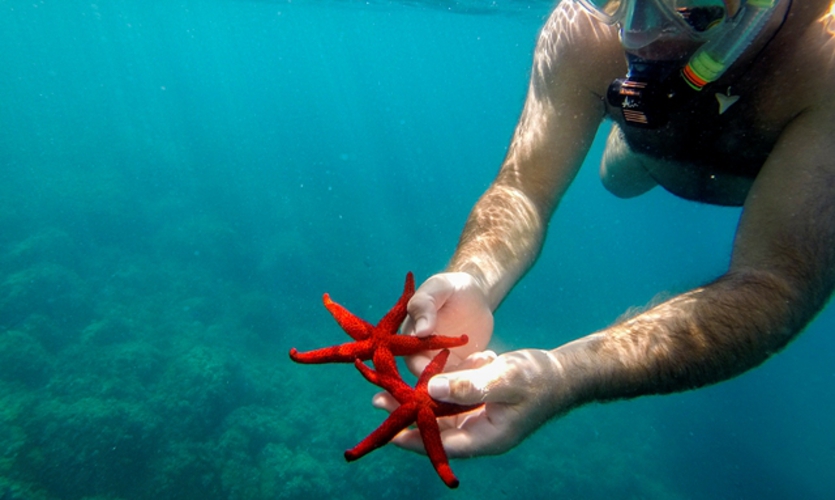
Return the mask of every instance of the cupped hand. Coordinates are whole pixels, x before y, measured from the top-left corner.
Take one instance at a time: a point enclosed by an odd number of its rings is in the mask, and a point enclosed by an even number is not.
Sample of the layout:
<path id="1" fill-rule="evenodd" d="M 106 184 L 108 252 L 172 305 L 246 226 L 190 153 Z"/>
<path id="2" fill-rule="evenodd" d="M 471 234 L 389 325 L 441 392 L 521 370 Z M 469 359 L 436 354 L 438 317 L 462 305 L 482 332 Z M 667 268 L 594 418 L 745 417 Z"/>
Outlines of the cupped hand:
<path id="1" fill-rule="evenodd" d="M 429 278 L 418 288 L 408 304 L 408 316 L 403 325 L 402 333 L 422 337 L 434 334 L 446 336 L 468 335 L 469 340 L 466 345 L 452 349 L 447 368 L 456 368 L 468 355 L 485 350 L 493 332 L 493 315 L 485 294 L 475 279 L 469 274 L 462 272 L 439 273 Z M 408 357 L 407 363 L 411 371 L 416 374 L 420 373 L 432 357 L 432 353 L 426 353 Z"/>
<path id="2" fill-rule="evenodd" d="M 525 349 L 500 355 L 487 351 L 473 354 L 461 364 L 461 370 L 436 375 L 429 381 L 429 393 L 434 399 L 465 405 L 483 402 L 487 404 L 470 413 L 439 419 L 443 444 L 449 458 L 456 458 L 500 454 L 510 450 L 552 417 L 565 413 L 573 407 L 574 401 L 564 375 L 563 367 L 554 352 L 535 349 Z M 418 429 L 411 429 L 400 433 L 393 441 L 396 445 L 412 451 L 424 452 Z M 373 405 L 391 412 L 398 404 L 388 393 L 379 393 L 374 398 Z"/>

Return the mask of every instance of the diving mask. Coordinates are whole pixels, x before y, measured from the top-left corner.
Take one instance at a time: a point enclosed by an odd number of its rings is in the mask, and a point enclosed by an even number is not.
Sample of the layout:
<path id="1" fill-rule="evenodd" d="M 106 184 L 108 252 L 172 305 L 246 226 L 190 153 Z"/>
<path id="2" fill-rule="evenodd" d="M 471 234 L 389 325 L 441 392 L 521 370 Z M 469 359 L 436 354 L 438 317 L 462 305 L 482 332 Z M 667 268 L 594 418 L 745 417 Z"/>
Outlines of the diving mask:
<path id="1" fill-rule="evenodd" d="M 639 49 L 663 37 L 685 39 L 701 42 L 706 41 L 709 34 L 726 19 L 731 17 L 737 12 L 729 12 L 729 6 L 722 0 L 578 0 L 591 14 L 606 24 L 619 26 L 621 41 L 625 49 Z"/>

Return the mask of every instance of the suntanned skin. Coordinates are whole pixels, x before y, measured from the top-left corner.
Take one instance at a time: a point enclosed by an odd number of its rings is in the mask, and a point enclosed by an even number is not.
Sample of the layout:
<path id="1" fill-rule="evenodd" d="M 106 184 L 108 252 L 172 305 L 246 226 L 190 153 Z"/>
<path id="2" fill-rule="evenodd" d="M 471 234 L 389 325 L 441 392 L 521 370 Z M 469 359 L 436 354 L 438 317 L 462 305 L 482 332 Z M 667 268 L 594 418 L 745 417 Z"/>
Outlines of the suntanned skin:
<path id="1" fill-rule="evenodd" d="M 634 146 L 632 167 L 616 172 L 602 172 L 608 187 L 624 197 L 641 193 L 658 183 L 675 194 L 705 202 L 743 206 L 729 269 L 717 280 L 673 298 L 623 322 L 550 351 L 561 380 L 564 404 L 552 404 L 537 417 L 543 420 L 588 402 L 681 391 L 725 380 L 757 366 L 792 340 L 826 304 L 835 283 L 835 52 L 835 24 L 829 0 L 795 0 L 771 43 L 752 48 L 735 66 L 686 109 L 672 115 L 669 128 L 653 131 L 623 129 Z M 473 275 L 494 310 L 539 256 L 548 222 L 584 160 L 598 127 L 605 118 L 620 119 L 603 98 L 612 79 L 625 76 L 626 66 L 616 28 L 602 24 L 570 0 L 563 0 L 548 20 L 536 47 L 528 96 L 508 153 L 497 177 L 472 210 L 448 270 Z M 677 125 L 690 120 L 700 121 L 722 132 L 684 157 L 679 146 L 693 137 L 680 135 Z M 714 93 L 728 88 L 741 98 L 725 116 L 719 118 Z M 731 162 L 760 170 L 755 179 L 723 174 L 722 166 Z M 656 151 L 663 146 L 662 159 L 634 150 Z M 772 18 L 772 25 L 783 21 L 783 15 Z"/>

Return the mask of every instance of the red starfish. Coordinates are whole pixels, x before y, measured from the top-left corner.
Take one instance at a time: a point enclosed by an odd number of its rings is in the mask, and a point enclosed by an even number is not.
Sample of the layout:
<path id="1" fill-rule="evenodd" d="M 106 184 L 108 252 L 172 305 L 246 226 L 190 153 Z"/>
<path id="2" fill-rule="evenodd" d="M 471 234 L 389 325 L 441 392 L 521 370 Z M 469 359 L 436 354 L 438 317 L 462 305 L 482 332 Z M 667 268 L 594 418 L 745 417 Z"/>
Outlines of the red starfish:
<path id="1" fill-rule="evenodd" d="M 401 356 L 415 354 L 422 351 L 433 350 L 464 345 L 468 340 L 467 336 L 451 337 L 432 335 L 422 338 L 406 335 L 397 335 L 397 330 L 407 315 L 406 306 L 415 291 L 414 276 L 410 271 L 407 275 L 403 293 L 393 308 L 374 326 L 351 313 L 342 306 L 331 300 L 328 294 L 323 296 L 324 305 L 343 329 L 355 341 L 305 352 L 299 352 L 294 347 L 290 351 L 289 356 L 294 362 L 312 364 L 338 362 L 352 362 L 357 359 L 362 360 L 372 359 L 374 353 L 383 348 L 390 351 L 395 356 Z"/>
<path id="2" fill-rule="evenodd" d="M 459 482 L 451 470 L 448 459 L 442 444 L 439 427 L 436 418 L 464 413 L 478 408 L 482 404 L 466 406 L 436 401 L 428 394 L 428 382 L 431 377 L 441 372 L 447 361 L 450 351 L 446 348 L 438 353 L 422 372 L 414 388 L 407 385 L 400 377 L 393 355 L 386 348 L 375 352 L 373 362 L 377 372 L 356 359 L 355 366 L 368 381 L 387 390 L 400 404 L 380 426 L 353 448 L 345 452 L 346 460 L 353 461 L 386 444 L 401 431 L 416 422 L 428 456 L 437 473 L 448 487 L 456 488 Z"/>

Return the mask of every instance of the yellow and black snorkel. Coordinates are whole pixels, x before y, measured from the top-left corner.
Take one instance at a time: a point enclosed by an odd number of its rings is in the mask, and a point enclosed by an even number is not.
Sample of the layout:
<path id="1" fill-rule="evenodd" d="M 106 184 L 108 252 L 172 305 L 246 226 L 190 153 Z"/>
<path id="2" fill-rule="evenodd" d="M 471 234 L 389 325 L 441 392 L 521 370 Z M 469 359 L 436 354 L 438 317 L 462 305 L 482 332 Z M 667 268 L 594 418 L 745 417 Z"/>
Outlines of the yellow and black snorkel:
<path id="1" fill-rule="evenodd" d="M 740 11 L 728 19 L 729 25 L 720 36 L 705 43 L 690 59 L 681 72 L 682 77 L 689 86 L 698 92 L 708 84 L 717 80 L 739 57 L 750 45 L 760 33 L 774 12 L 778 0 L 746 0 Z"/>
<path id="2" fill-rule="evenodd" d="M 779 0 L 742 0 L 741 4 L 734 0 L 722 0 L 725 6 L 724 13 L 717 15 L 714 7 L 709 11 L 696 0 L 580 0 L 588 9 L 601 9 L 593 1 L 608 2 L 609 8 L 606 19 L 609 24 L 618 24 L 621 28 L 621 41 L 626 46 L 627 36 L 634 36 L 634 30 L 630 31 L 631 14 L 637 11 L 636 2 L 650 1 L 655 6 L 667 11 L 661 14 L 674 21 L 680 32 L 687 33 L 692 37 L 702 36 L 706 40 L 693 54 L 682 67 L 681 61 L 661 61 L 644 59 L 627 50 L 628 73 L 626 77 L 614 80 L 608 90 L 607 99 L 611 106 L 621 109 L 625 123 L 642 128 L 656 128 L 666 124 L 669 112 L 696 95 L 706 86 L 720 78 L 760 34 L 772 15 Z M 695 23 L 699 16 L 708 20 L 709 25 L 698 27 Z M 618 2 L 617 9 L 611 9 L 611 2 Z M 680 5 L 687 1 L 687 8 Z"/>

